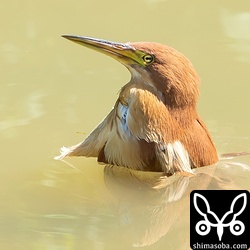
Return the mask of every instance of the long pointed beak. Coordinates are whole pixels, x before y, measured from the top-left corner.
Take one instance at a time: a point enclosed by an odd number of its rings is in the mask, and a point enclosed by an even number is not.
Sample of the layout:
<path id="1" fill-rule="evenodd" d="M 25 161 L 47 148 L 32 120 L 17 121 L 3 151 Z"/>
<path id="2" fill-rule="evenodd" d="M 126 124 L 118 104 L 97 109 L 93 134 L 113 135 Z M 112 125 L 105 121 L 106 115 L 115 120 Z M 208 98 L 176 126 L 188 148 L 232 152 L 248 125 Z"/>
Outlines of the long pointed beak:
<path id="1" fill-rule="evenodd" d="M 138 56 L 135 49 L 131 45 L 127 43 L 123 43 L 113 42 L 105 40 L 87 37 L 82 36 L 66 35 L 62 35 L 62 37 L 79 44 L 92 49 L 110 56 L 114 58 L 125 65 L 136 64 L 141 63 L 139 62 L 138 61 Z"/>

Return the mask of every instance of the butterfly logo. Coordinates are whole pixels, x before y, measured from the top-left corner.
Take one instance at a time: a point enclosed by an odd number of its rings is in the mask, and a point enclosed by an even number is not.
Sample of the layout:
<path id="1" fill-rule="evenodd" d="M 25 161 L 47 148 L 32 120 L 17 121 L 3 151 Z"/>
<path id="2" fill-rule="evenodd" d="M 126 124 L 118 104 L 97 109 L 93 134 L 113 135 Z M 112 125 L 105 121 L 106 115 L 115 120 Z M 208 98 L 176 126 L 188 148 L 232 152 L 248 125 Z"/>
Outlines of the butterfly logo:
<path id="1" fill-rule="evenodd" d="M 217 233 L 219 241 L 221 242 L 225 227 L 229 227 L 231 233 L 236 236 L 243 234 L 245 230 L 245 226 L 242 221 L 236 219 L 245 209 L 247 204 L 247 197 L 246 193 L 238 194 L 233 200 L 230 206 L 230 210 L 223 215 L 221 219 L 212 211 L 210 210 L 210 206 L 206 198 L 202 195 L 196 192 L 193 197 L 193 203 L 196 210 L 203 218 L 203 219 L 196 223 L 195 229 L 198 234 L 202 236 L 209 234 L 211 227 L 217 228 Z M 243 199 L 243 204 L 239 210 L 240 200 Z M 225 220 L 232 217 L 230 222 L 225 223 Z M 198 207 L 198 201 L 200 205 L 203 203 L 203 206 Z M 236 209 L 236 203 L 238 203 Z M 212 220 L 214 222 L 211 222 L 211 218 Z"/>

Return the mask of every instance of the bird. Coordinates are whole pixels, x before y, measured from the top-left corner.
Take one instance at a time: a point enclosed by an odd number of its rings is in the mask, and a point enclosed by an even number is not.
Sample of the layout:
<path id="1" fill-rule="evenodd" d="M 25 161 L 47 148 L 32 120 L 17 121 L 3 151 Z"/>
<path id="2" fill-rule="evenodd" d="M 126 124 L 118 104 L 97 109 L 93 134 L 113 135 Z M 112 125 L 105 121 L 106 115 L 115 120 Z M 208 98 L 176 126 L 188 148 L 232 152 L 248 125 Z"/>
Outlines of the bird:
<path id="1" fill-rule="evenodd" d="M 60 153 L 55 159 L 60 160 L 67 156 L 75 156 L 96 157 L 99 164 L 107 164 L 111 166 L 118 166 L 140 171 L 162 172 L 167 177 L 178 173 L 187 174 L 193 174 L 193 169 L 216 164 L 219 160 L 216 147 L 206 126 L 197 113 L 197 103 L 199 95 L 200 79 L 190 60 L 177 50 L 169 46 L 154 42 L 130 42 L 124 43 L 116 42 L 84 36 L 70 35 L 62 35 L 62 37 L 91 49 L 98 51 L 115 59 L 126 67 L 131 72 L 131 80 L 120 89 L 118 98 L 110 112 L 94 130 L 81 142 L 73 146 L 61 148 Z"/>

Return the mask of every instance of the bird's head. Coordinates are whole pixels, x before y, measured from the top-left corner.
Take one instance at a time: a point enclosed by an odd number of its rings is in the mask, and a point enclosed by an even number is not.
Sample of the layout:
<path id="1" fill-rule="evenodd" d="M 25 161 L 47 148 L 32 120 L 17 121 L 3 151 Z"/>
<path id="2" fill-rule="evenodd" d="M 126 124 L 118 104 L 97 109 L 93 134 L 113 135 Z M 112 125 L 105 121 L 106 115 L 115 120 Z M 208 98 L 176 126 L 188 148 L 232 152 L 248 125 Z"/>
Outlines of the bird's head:
<path id="1" fill-rule="evenodd" d="M 182 54 L 176 50 L 168 46 L 157 43 L 147 42 L 123 43 L 112 42 L 104 40 L 87 37 L 67 35 L 62 36 L 72 41 L 103 53 L 116 59 L 128 68 L 132 76 L 132 80 L 141 84 L 149 85 L 157 90 L 164 97 L 164 101 L 167 107 L 171 109 L 190 107 L 195 107 L 198 96 L 198 92 L 199 78 L 191 62 Z"/>

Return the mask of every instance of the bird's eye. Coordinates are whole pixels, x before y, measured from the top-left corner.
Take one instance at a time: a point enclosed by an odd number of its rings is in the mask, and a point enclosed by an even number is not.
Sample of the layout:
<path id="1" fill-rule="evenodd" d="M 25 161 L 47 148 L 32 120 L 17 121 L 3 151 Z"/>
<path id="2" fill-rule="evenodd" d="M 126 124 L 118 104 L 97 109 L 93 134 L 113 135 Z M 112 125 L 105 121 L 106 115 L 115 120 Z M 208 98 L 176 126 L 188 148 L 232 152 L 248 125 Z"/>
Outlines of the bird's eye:
<path id="1" fill-rule="evenodd" d="M 152 63 L 154 60 L 154 56 L 149 54 L 145 55 L 143 57 L 144 62 L 146 62 L 148 64 Z"/>

